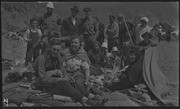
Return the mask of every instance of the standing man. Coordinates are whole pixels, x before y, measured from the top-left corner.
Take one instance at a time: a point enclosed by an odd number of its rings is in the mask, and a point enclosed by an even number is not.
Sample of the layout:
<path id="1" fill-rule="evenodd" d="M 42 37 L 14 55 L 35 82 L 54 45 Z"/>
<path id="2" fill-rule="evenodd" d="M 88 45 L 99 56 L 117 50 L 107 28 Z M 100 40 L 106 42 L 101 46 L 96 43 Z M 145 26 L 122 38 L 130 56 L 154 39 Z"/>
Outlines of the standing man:
<path id="1" fill-rule="evenodd" d="M 96 41 L 99 34 L 99 30 L 98 27 L 97 22 L 91 15 L 91 10 L 88 6 L 87 8 L 84 8 L 85 16 L 86 17 L 82 19 L 82 32 L 83 36 L 82 38 L 85 43 L 85 45 L 84 49 L 87 51 L 92 47 L 94 42 Z"/>
<path id="2" fill-rule="evenodd" d="M 62 27 L 62 36 L 66 36 L 68 38 L 72 38 L 77 36 L 80 37 L 81 31 L 81 22 L 79 18 L 77 18 L 77 16 L 79 12 L 79 10 L 77 6 L 72 6 L 74 7 L 70 8 L 71 12 L 71 16 L 70 16 L 67 18 L 63 20 Z M 69 41 L 65 41 L 67 42 L 67 46 L 70 46 L 70 42 Z"/>
<path id="3" fill-rule="evenodd" d="M 54 8 L 53 4 L 52 2 L 48 2 L 46 6 L 46 13 L 43 14 L 42 17 L 39 18 L 38 23 L 41 30 L 44 36 L 45 38 L 45 36 L 54 35 L 54 33 L 59 33 L 59 29 L 54 27 L 58 27 L 57 21 L 59 17 L 54 13 L 53 14 Z"/>
<path id="4" fill-rule="evenodd" d="M 136 44 L 137 44 L 143 40 L 145 38 L 142 38 L 142 34 L 144 34 L 146 32 L 150 32 L 151 29 L 150 28 L 147 24 L 148 24 L 149 20 L 147 17 L 142 17 L 140 20 L 140 24 L 138 24 L 135 30 L 136 38 Z"/>
<path id="5" fill-rule="evenodd" d="M 100 20 L 99 22 L 99 17 L 97 16 L 93 17 L 97 20 L 97 23 L 99 31 L 99 37 L 98 35 L 97 40 L 101 45 L 104 41 L 104 29 L 105 31 L 104 25 Z"/>
<path id="6" fill-rule="evenodd" d="M 125 41 L 124 37 L 125 39 L 125 34 L 126 28 L 125 24 L 123 20 L 123 14 L 122 16 L 121 14 L 117 16 L 117 19 L 119 27 L 119 33 L 118 38 L 119 44 L 118 48 L 121 50 L 122 50 L 123 44 L 124 40 Z"/>
<path id="7" fill-rule="evenodd" d="M 106 39 L 108 39 L 108 51 L 110 52 L 113 46 L 117 46 L 118 41 L 119 27 L 117 23 L 115 21 L 115 16 L 113 15 L 109 15 L 109 23 L 110 23 L 106 31 L 107 37 Z"/>

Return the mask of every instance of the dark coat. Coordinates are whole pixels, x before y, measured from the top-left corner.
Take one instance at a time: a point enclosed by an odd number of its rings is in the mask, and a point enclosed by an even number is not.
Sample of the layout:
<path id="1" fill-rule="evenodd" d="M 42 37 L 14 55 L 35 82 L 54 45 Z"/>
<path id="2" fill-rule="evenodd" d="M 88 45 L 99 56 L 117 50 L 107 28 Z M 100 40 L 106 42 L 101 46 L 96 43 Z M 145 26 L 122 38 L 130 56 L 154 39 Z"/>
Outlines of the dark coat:
<path id="1" fill-rule="evenodd" d="M 105 27 L 104 29 L 104 24 L 100 22 L 99 23 L 98 27 L 99 29 L 99 35 L 97 39 L 97 42 L 98 40 L 101 44 L 104 40 L 104 31 Z"/>
<path id="2" fill-rule="evenodd" d="M 71 19 L 71 17 L 67 17 L 69 18 L 64 19 L 62 25 L 62 36 L 71 36 L 69 37 L 73 36 L 77 36 L 78 34 L 78 37 L 81 33 L 81 23 L 80 19 L 76 18 L 76 22 L 74 26 Z"/>

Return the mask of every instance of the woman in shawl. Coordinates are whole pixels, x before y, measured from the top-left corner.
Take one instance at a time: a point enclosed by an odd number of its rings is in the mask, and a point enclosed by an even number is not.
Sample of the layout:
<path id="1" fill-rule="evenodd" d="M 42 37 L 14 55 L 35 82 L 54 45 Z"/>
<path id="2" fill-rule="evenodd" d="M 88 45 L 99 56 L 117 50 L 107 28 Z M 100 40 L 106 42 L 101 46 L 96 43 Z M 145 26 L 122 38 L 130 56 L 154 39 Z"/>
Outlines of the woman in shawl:
<path id="1" fill-rule="evenodd" d="M 89 84 L 90 72 L 90 61 L 86 52 L 81 46 L 81 42 L 79 38 L 76 37 L 71 40 L 71 46 L 63 51 L 62 55 L 65 61 L 63 64 L 64 68 L 65 67 L 67 74 L 72 81 L 71 81 L 75 88 L 76 88 L 84 95 L 89 98 L 95 98 L 99 100 L 96 96 L 90 93 L 87 89 L 90 83 Z M 100 100 L 101 104 L 103 100 L 102 101 Z"/>

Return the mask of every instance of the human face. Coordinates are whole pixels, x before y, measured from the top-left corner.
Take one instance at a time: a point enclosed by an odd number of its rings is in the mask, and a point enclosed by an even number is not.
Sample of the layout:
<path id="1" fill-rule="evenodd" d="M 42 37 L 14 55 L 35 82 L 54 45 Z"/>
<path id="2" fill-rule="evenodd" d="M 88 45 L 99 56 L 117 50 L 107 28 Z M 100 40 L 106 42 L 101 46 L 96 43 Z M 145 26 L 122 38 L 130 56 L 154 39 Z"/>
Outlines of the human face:
<path id="1" fill-rule="evenodd" d="M 117 19 L 119 23 L 124 19 L 121 17 L 120 17 Z"/>
<path id="2" fill-rule="evenodd" d="M 115 21 L 114 20 L 113 18 L 109 18 L 110 25 L 111 24 Z"/>
<path id="3" fill-rule="evenodd" d="M 89 11 L 85 11 L 85 16 L 88 17 L 89 17 L 91 12 Z"/>
<path id="4" fill-rule="evenodd" d="M 76 38 L 72 40 L 71 43 L 71 48 L 73 52 L 77 51 L 79 49 L 80 45 L 80 40 L 77 38 Z"/>
<path id="5" fill-rule="evenodd" d="M 116 57 L 118 53 L 117 51 L 112 51 L 113 58 L 114 57 Z"/>
<path id="6" fill-rule="evenodd" d="M 36 28 L 37 26 L 37 21 L 33 21 L 31 24 L 32 28 Z"/>
<path id="7" fill-rule="evenodd" d="M 97 51 L 98 51 L 99 47 L 98 44 L 95 44 L 94 46 L 94 50 Z"/>
<path id="8" fill-rule="evenodd" d="M 62 50 L 61 45 L 53 45 L 51 48 L 51 56 L 55 58 L 57 57 L 61 50 Z"/>
<path id="9" fill-rule="evenodd" d="M 107 52 L 108 54 L 108 49 L 104 47 L 101 47 L 102 52 L 106 54 Z"/>
<path id="10" fill-rule="evenodd" d="M 142 26 L 145 26 L 147 23 L 146 22 L 141 20 L 140 22 Z"/>
<path id="11" fill-rule="evenodd" d="M 54 9 L 48 7 L 46 8 L 47 12 L 48 15 L 52 15 Z"/>
<path id="12" fill-rule="evenodd" d="M 78 11 L 71 10 L 71 15 L 74 19 L 77 15 L 78 13 Z"/>

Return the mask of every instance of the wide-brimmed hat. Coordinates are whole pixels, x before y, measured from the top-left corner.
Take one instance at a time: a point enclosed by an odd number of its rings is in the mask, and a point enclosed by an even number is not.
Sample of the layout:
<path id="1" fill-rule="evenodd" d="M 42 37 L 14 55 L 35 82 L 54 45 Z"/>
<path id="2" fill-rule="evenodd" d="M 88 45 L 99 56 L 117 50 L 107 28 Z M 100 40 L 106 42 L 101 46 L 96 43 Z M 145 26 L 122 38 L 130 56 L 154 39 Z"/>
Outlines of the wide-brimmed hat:
<path id="1" fill-rule="evenodd" d="M 112 52 L 118 52 L 118 51 L 117 47 L 114 46 L 111 51 Z"/>
<path id="2" fill-rule="evenodd" d="M 108 46 L 106 42 L 103 42 L 101 46 L 101 47 L 108 48 Z"/>
<path id="3" fill-rule="evenodd" d="M 86 11 L 91 11 L 91 8 L 89 7 L 87 7 L 82 10 Z"/>
<path id="4" fill-rule="evenodd" d="M 149 37 L 150 40 L 153 36 L 151 33 L 147 32 L 146 32 L 142 35 L 143 39 L 146 35 L 147 36 Z"/>
<path id="5" fill-rule="evenodd" d="M 46 7 L 54 9 L 53 3 L 52 2 L 48 2 L 46 6 Z"/>
<path id="6" fill-rule="evenodd" d="M 79 11 L 78 6 L 73 6 L 73 7 L 69 9 L 72 11 L 80 12 Z"/>

